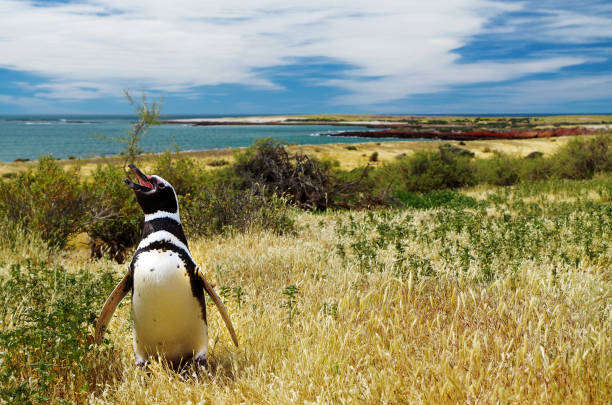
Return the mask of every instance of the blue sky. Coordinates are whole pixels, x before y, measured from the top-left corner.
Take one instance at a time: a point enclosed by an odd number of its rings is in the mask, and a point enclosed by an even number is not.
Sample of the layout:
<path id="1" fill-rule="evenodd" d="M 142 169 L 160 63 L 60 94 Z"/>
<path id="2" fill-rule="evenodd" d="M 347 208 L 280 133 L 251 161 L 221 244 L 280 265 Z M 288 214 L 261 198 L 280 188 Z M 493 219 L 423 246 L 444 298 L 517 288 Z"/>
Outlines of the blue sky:
<path id="1" fill-rule="evenodd" d="M 107 114 L 132 112 L 123 95 L 124 88 L 136 93 L 146 91 L 150 98 L 162 97 L 164 114 L 402 113 L 409 114 L 446 113 L 612 113 L 612 4 L 608 1 L 585 1 L 391 0 L 312 0 L 306 1 L 256 0 L 176 0 L 172 2 L 147 0 L 27 1 L 1 0 L 0 13 L 0 114 Z"/>

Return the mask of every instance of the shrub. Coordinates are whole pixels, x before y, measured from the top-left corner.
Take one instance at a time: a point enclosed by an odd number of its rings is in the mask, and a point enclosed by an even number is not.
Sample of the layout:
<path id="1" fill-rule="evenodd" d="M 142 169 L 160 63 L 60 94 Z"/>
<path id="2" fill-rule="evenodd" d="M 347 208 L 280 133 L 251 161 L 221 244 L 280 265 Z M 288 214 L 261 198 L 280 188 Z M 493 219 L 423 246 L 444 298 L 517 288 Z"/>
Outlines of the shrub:
<path id="1" fill-rule="evenodd" d="M 98 166 L 92 175 L 93 181 L 87 184 L 91 217 L 86 229 L 93 242 L 91 246 L 92 257 L 100 257 L 108 255 L 121 264 L 126 256 L 127 250 L 137 243 L 140 237 L 142 225 L 142 213 L 132 190 L 124 184 L 125 174 L 123 170 L 113 165 Z"/>
<path id="2" fill-rule="evenodd" d="M 214 159 L 208 163 L 209 166 L 216 167 L 224 166 L 229 165 L 229 162 L 227 160 L 223 159 Z"/>
<path id="3" fill-rule="evenodd" d="M 440 148 L 439 152 L 417 152 L 412 156 L 387 167 L 387 173 L 397 171 L 403 178 L 403 187 L 406 191 L 419 192 L 426 192 L 439 189 L 450 188 L 455 188 L 473 185 L 477 182 L 469 156 L 464 156 L 452 150 L 444 148 Z"/>
<path id="4" fill-rule="evenodd" d="M 40 157 L 36 167 L 18 175 L 15 179 L 0 183 L 0 216 L 5 220 L 19 224 L 25 229 L 30 229 L 40 234 L 43 240 L 53 247 L 62 248 L 66 245 L 69 236 L 83 229 L 88 217 L 87 198 L 81 187 L 78 164 L 67 171 L 63 170 L 51 156 Z"/>
<path id="5" fill-rule="evenodd" d="M 155 161 L 152 172 L 162 177 L 166 180 L 171 183 L 178 195 L 193 194 L 200 188 L 200 181 L 201 171 L 193 159 L 168 151 L 158 156 Z"/>
<path id="6" fill-rule="evenodd" d="M 374 168 L 370 166 L 366 166 L 349 171 L 335 170 L 330 177 L 330 185 L 327 197 L 327 207 L 346 208 L 350 209 L 371 208 L 390 204 L 388 197 L 389 185 L 389 179 L 381 180 L 377 175 L 379 172 Z"/>
<path id="7" fill-rule="evenodd" d="M 290 155 L 280 142 L 270 139 L 263 139 L 256 142 L 254 146 L 248 148 L 245 153 L 237 156 L 237 162 L 234 167 L 237 174 L 242 178 L 242 189 L 254 189 L 257 184 L 278 195 L 284 195 L 293 203 L 302 208 L 312 209 L 319 208 L 326 208 L 330 191 L 329 168 L 316 159 L 311 158 L 307 155 L 300 154 Z"/>
<path id="8" fill-rule="evenodd" d="M 554 156 L 555 160 L 555 170 L 559 177 L 574 179 L 590 179 L 597 171 L 608 171 L 612 170 L 612 152 L 610 145 L 612 139 L 610 135 L 602 135 L 585 140 L 576 138 L 571 140 Z"/>
<path id="9" fill-rule="evenodd" d="M 286 198 L 268 193 L 261 189 L 249 190 L 236 190 L 222 184 L 215 189 L 206 188 L 197 195 L 186 195 L 181 198 L 181 219 L 187 233 L 194 236 L 209 236 L 226 232 L 237 231 L 270 230 L 275 233 L 281 234 L 291 232 L 295 229 L 293 216 Z"/>
<path id="10" fill-rule="evenodd" d="M 545 180 L 554 177 L 554 160 L 541 156 L 532 158 L 527 157 L 520 162 L 521 181 L 534 181 Z"/>
<path id="11" fill-rule="evenodd" d="M 521 165 L 523 162 L 518 159 L 509 156 L 500 152 L 496 152 L 492 158 L 480 160 L 477 164 L 478 170 L 478 177 L 480 181 L 499 186 L 506 186 L 516 184 L 521 178 Z"/>
<path id="12" fill-rule="evenodd" d="M 462 194 L 453 190 L 440 190 L 423 194 L 419 194 L 402 191 L 399 192 L 394 196 L 398 199 L 407 207 L 419 209 L 429 209 L 441 207 L 457 209 L 472 208 L 479 206 L 479 203 L 473 198 Z"/>
<path id="13" fill-rule="evenodd" d="M 371 162 L 377 162 L 378 160 L 378 154 L 379 156 L 378 152 L 374 152 L 370 155 L 369 160 Z"/>
<path id="14" fill-rule="evenodd" d="M 90 393 L 109 373 L 105 373 L 102 364 L 110 362 L 111 350 L 107 344 L 95 348 L 87 339 L 89 328 L 108 293 L 117 281 L 110 272 L 94 274 L 82 270 L 74 274 L 68 272 L 61 268 L 52 268 L 45 264 L 35 265 L 29 263 L 24 267 L 17 265 L 11 266 L 8 276 L 0 277 L 0 355 L 0 403 L 33 403 L 52 402 L 85 403 Z"/>
<path id="15" fill-rule="evenodd" d="M 159 119 L 161 112 L 161 101 L 154 101 L 149 104 L 144 91 L 140 101 L 136 101 L 125 89 L 124 94 L 128 101 L 133 106 L 138 117 L 137 121 L 133 123 L 132 128 L 124 136 L 116 137 L 111 137 L 101 136 L 97 138 L 117 142 L 123 144 L 124 148 L 120 155 L 124 157 L 123 167 L 125 168 L 128 163 L 134 163 L 137 157 L 141 155 L 144 151 L 139 144 L 152 126 L 160 124 Z"/>

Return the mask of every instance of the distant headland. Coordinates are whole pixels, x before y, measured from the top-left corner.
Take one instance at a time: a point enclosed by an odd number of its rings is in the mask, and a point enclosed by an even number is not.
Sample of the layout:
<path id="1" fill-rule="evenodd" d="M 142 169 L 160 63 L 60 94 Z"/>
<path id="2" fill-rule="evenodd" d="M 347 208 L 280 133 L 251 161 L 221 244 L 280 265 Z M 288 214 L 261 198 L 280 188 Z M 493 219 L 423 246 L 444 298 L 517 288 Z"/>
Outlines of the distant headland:
<path id="1" fill-rule="evenodd" d="M 166 124 L 177 124 L 199 126 L 226 125 L 321 125 L 366 127 L 373 130 L 363 130 L 321 133 L 322 136 L 377 138 L 458 140 L 517 139 L 545 138 L 599 133 L 612 130 L 612 115 L 562 115 L 540 116 L 411 116 L 389 115 L 348 115 L 265 116 L 243 117 L 174 119 L 162 121 Z"/>

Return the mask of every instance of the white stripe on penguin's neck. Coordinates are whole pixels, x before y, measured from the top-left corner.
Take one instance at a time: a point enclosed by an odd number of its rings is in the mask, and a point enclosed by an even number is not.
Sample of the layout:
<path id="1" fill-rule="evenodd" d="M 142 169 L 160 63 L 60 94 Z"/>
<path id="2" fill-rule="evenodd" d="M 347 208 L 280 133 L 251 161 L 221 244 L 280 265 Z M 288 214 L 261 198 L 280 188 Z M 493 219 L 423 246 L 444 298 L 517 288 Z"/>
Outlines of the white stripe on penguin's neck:
<path id="1" fill-rule="evenodd" d="M 195 264 L 195 262 L 187 246 L 181 241 L 173 234 L 167 231 L 161 230 L 149 234 L 146 238 L 142 239 L 137 248 L 138 249 L 144 249 L 148 246 L 156 242 L 166 241 L 180 249 L 184 251 Z"/>
<path id="2" fill-rule="evenodd" d="M 168 218 L 173 220 L 180 224 L 180 218 L 178 212 L 177 213 L 173 213 L 165 211 L 156 211 L 155 213 L 149 214 L 145 214 L 144 218 L 145 222 L 150 221 L 157 219 L 164 218 Z"/>

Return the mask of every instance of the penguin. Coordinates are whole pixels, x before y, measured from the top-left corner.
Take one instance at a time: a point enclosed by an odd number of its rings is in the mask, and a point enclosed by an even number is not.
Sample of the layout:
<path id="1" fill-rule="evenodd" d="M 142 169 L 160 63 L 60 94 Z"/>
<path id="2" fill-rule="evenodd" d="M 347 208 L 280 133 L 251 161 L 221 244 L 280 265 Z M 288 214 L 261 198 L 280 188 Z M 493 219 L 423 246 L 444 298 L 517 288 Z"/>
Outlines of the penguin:
<path id="1" fill-rule="evenodd" d="M 153 357 L 159 356 L 175 367 L 191 360 L 198 366 L 207 366 L 208 332 L 204 291 L 208 293 L 219 310 L 234 343 L 238 347 L 237 337 L 224 305 L 195 262 L 189 250 L 187 241 L 180 222 L 178 200 L 175 190 L 169 182 L 156 175 L 146 175 L 134 165 L 128 165 L 138 183 L 126 179 L 125 184 L 134 190 L 138 202 L 144 213 L 144 223 L 142 236 L 126 273 L 107 299 L 96 322 L 95 341 L 100 343 L 116 308 L 128 292 L 132 292 L 133 344 L 136 366 L 144 366 Z"/>

